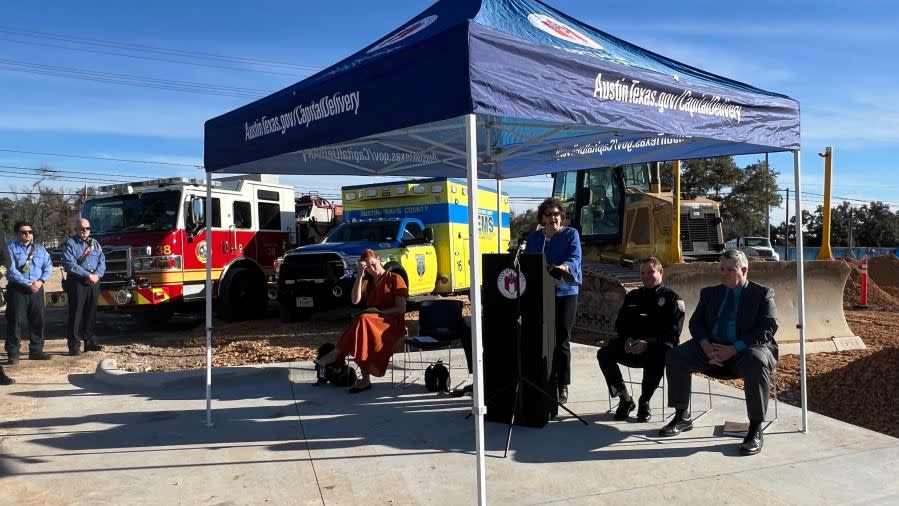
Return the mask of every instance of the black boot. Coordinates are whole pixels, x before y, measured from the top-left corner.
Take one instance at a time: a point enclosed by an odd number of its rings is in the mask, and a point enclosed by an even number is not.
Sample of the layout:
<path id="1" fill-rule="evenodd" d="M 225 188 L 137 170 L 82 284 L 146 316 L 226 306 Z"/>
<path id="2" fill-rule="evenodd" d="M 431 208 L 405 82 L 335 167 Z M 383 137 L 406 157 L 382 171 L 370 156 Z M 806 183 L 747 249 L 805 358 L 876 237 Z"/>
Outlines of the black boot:
<path id="1" fill-rule="evenodd" d="M 3 370 L 2 366 L 0 366 L 0 385 L 9 385 L 15 383 L 15 380 L 6 375 L 4 371 Z"/>
<path id="2" fill-rule="evenodd" d="M 84 342 L 84 352 L 95 352 L 102 351 L 103 347 L 92 340 Z"/>
<path id="3" fill-rule="evenodd" d="M 674 436 L 693 429 L 693 422 L 685 417 L 685 410 L 677 410 L 674 416 L 670 422 L 659 430 L 659 436 L 666 437 Z"/>

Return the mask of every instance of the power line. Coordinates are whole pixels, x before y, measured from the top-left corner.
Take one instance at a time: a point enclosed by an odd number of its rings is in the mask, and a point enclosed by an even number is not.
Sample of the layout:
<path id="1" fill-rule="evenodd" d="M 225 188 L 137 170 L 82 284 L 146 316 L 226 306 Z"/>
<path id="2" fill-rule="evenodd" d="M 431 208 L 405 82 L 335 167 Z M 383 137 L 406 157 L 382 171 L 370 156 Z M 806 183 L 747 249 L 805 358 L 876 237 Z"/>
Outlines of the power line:
<path id="1" fill-rule="evenodd" d="M 233 63 L 240 63 L 261 66 L 279 67 L 289 69 L 299 69 L 309 71 L 318 71 L 322 68 L 307 65 L 229 56 L 203 52 L 188 51 L 177 49 L 173 49 L 137 44 L 124 43 L 99 39 L 70 36 L 39 31 L 0 26 L 0 32 L 20 36 L 69 42 L 120 49 L 186 57 L 204 60 L 214 60 Z"/>
<path id="2" fill-rule="evenodd" d="M 61 170 L 50 168 L 34 168 L 14 166 L 0 165 L 0 168 L 34 171 L 37 175 L 41 175 L 49 177 L 56 177 L 56 175 L 62 176 L 66 173 L 72 173 L 77 175 L 73 177 L 80 175 L 88 175 L 111 176 L 117 179 L 123 179 L 128 182 L 134 178 L 129 178 L 125 179 L 116 174 L 106 173 L 92 172 L 69 170 Z M 86 178 L 84 179 L 93 180 L 90 178 Z"/>
<path id="3" fill-rule="evenodd" d="M 142 160 L 124 159 L 107 157 L 103 157 L 80 155 L 55 153 L 37 152 L 8 149 L 0 149 L 0 152 L 5 152 L 38 155 L 86 159 L 125 162 L 133 163 L 179 166 L 197 168 L 201 169 L 205 167 L 201 165 L 197 165 L 180 163 Z"/>
<path id="4" fill-rule="evenodd" d="M 163 62 L 229 70 L 234 70 L 248 72 L 252 72 L 293 77 L 304 77 L 310 75 L 309 73 L 298 74 L 272 71 L 268 70 L 254 69 L 202 63 L 181 61 L 163 58 L 159 58 L 106 51 L 72 47 L 41 42 L 19 40 L 0 37 L 0 40 L 10 42 L 22 44 L 28 44 L 62 49 L 66 50 L 77 51 L 131 58 Z"/>
<path id="5" fill-rule="evenodd" d="M 272 92 L 263 90 L 196 83 L 129 75 L 90 71 L 81 69 L 28 63 L 11 60 L 0 60 L 0 69 L 32 74 L 44 75 L 89 81 L 117 84 L 139 87 L 188 92 L 193 93 L 255 99 Z"/>

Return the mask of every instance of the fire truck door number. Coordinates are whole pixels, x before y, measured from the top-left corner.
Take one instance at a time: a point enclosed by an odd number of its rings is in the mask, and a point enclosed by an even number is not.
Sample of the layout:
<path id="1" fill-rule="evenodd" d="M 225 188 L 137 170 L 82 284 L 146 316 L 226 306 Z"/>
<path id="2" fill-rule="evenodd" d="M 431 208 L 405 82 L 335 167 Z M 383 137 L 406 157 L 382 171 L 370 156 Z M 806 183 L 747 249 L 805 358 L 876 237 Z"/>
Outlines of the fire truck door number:
<path id="1" fill-rule="evenodd" d="M 296 297 L 296 307 L 300 307 L 304 308 L 313 307 L 313 297 Z"/>
<path id="2" fill-rule="evenodd" d="M 155 247 L 155 254 L 158 255 L 171 255 L 172 251 L 172 249 L 170 245 L 161 245 Z"/>

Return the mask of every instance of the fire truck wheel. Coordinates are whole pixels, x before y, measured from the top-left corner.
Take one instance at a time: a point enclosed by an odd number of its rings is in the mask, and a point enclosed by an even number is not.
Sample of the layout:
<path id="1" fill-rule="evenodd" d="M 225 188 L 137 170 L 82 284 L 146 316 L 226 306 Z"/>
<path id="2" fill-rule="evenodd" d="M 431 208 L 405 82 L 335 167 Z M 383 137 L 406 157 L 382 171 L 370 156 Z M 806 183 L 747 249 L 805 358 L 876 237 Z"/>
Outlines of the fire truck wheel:
<path id="1" fill-rule="evenodd" d="M 264 316 L 266 300 L 264 277 L 255 275 L 254 271 L 241 267 L 232 268 L 223 283 L 219 297 L 218 316 L 223 319 L 230 321 L 250 319 Z"/>

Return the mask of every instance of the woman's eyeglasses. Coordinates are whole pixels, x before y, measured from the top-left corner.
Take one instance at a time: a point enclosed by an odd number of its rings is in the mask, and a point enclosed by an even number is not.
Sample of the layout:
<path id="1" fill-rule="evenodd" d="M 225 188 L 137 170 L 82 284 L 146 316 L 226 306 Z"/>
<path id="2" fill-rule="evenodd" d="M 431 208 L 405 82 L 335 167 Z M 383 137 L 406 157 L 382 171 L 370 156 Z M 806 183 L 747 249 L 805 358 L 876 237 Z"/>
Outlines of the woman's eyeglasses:
<path id="1" fill-rule="evenodd" d="M 555 211 L 557 212 L 544 212 L 543 215 L 545 217 L 557 217 L 561 215 L 561 212 Z"/>

